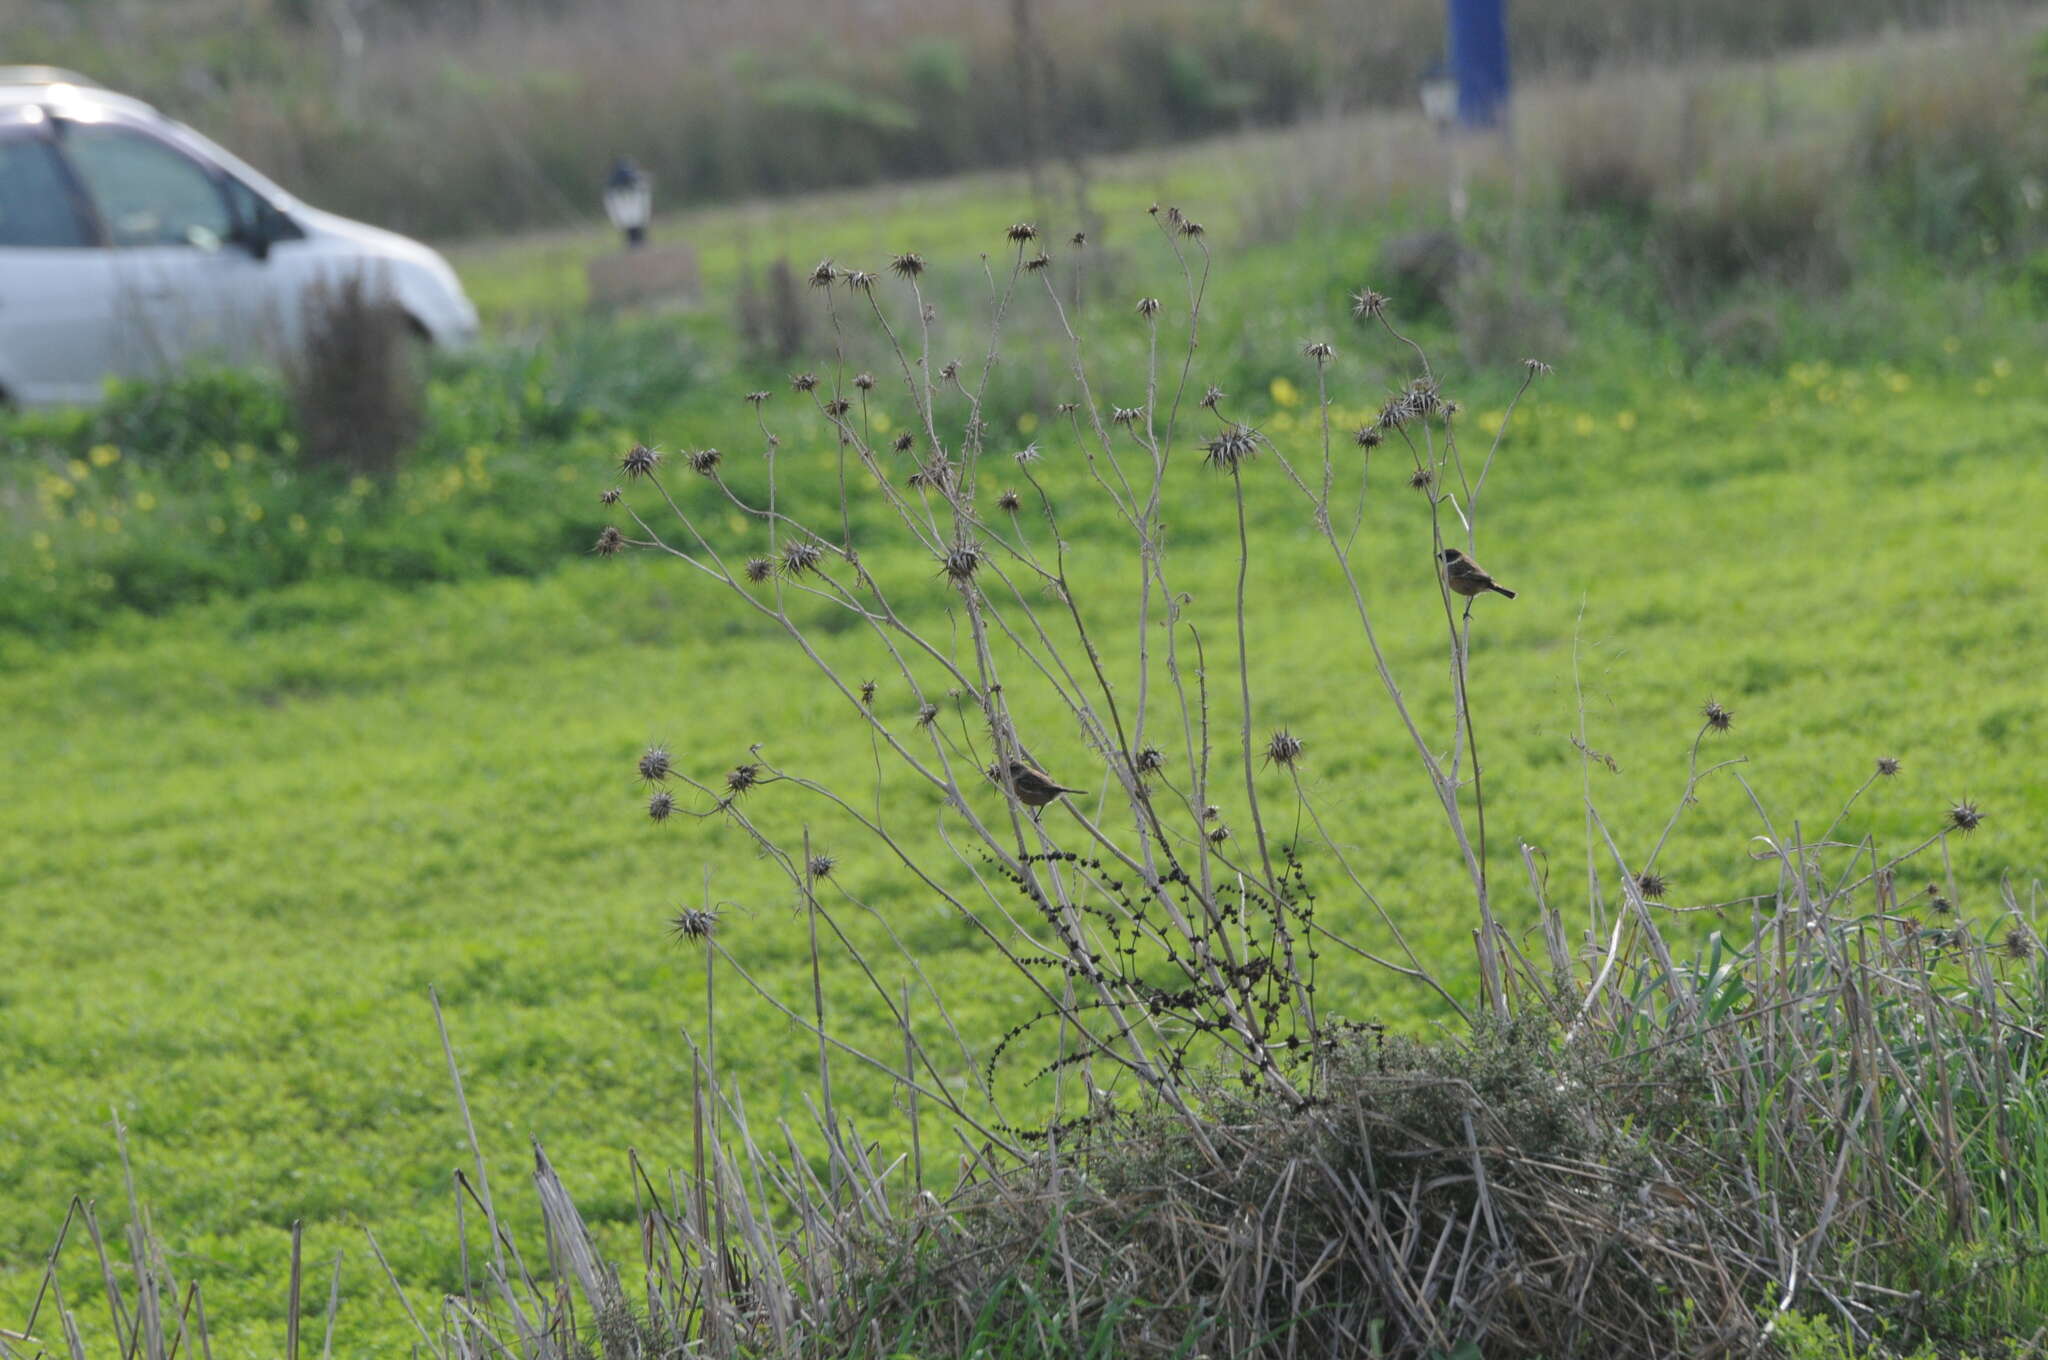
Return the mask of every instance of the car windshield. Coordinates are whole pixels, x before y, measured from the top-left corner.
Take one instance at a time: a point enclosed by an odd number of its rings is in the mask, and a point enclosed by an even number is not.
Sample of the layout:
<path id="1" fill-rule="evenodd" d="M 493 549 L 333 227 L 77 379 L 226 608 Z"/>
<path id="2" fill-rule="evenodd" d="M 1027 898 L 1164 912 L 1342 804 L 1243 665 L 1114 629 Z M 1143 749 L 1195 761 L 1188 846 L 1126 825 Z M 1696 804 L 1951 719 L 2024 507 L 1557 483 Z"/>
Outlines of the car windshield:
<path id="1" fill-rule="evenodd" d="M 92 244 L 86 224 L 82 221 L 53 146 L 39 136 L 18 134 L 0 137 L 0 246 L 21 248 L 80 247 Z"/>
<path id="2" fill-rule="evenodd" d="M 232 225 L 227 202 L 214 179 L 196 162 L 156 139 L 128 129 L 109 125 L 73 124 L 64 140 L 65 151 L 98 207 L 113 245 L 120 247 L 187 245 L 212 248 L 229 238 Z"/>

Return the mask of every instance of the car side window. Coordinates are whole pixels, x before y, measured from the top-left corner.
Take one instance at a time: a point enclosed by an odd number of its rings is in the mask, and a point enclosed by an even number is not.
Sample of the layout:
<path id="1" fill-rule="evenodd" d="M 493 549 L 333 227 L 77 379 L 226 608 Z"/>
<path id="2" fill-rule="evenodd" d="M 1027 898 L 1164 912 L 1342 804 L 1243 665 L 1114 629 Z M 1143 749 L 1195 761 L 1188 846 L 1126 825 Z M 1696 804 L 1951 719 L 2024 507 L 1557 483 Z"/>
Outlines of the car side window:
<path id="1" fill-rule="evenodd" d="M 214 177 L 197 162 L 158 140 L 122 127 L 99 124 L 69 124 L 63 142 L 65 153 L 99 210 L 112 245 L 120 247 L 175 245 L 216 248 L 230 237 L 233 224 L 227 201 Z"/>
<path id="2" fill-rule="evenodd" d="M 28 133 L 0 136 L 0 248 L 74 248 L 94 246 L 93 232 L 53 146 L 43 137 Z"/>
<path id="3" fill-rule="evenodd" d="M 238 230 L 245 234 L 254 231 L 271 241 L 295 240 L 304 234 L 290 219 L 267 200 L 231 175 L 223 175 L 222 182 L 231 206 L 233 220 Z"/>

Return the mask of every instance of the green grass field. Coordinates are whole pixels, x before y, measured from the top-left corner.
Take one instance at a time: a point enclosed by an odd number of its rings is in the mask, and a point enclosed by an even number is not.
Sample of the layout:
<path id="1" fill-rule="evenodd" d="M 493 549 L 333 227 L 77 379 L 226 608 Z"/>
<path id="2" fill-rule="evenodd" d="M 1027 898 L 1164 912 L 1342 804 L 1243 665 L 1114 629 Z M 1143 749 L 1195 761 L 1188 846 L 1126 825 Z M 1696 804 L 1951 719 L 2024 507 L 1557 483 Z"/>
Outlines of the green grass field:
<path id="1" fill-rule="evenodd" d="M 758 488 L 758 439 L 738 395 L 779 375 L 720 346 L 721 317 L 623 334 L 599 367 L 662 335 L 689 350 L 672 381 L 560 426 L 481 414 L 425 451 L 380 532 L 461 544 L 452 566 L 335 553 L 221 580 L 210 602 L 105 612 L 59 638 L 14 637 L 0 657 L 0 946 L 14 962 L 0 986 L 0 1327 L 18 1324 L 71 1194 L 124 1219 L 111 1117 L 126 1125 L 144 1200 L 180 1274 L 202 1280 L 220 1354 L 271 1353 L 281 1345 L 290 1223 L 305 1219 L 310 1262 L 344 1254 L 337 1354 L 389 1353 L 413 1335 L 361 1236 L 370 1227 L 419 1308 L 461 1285 L 452 1178 L 468 1151 L 427 999 L 438 988 L 509 1216 L 538 1236 L 522 1173 L 538 1138 L 614 1251 L 638 1251 L 626 1149 L 658 1168 L 687 1158 L 691 1034 L 703 1031 L 701 963 L 665 936 L 679 906 L 720 903 L 727 949 L 781 995 L 807 995 L 808 957 L 788 886 L 717 820 L 649 824 L 632 761 L 654 739 L 709 781 L 760 743 L 777 763 L 859 791 L 875 781 L 867 733 L 757 618 L 677 565 L 641 555 L 599 562 L 562 545 L 594 538 L 626 442 L 726 449 L 734 483 Z M 1684 364 L 1670 338 L 1603 311 L 1579 318 L 1579 349 L 1517 409 L 1488 487 L 1481 554 L 1522 598 L 1481 602 L 1472 663 L 1501 915 L 1519 928 L 1534 920 L 1515 845 L 1539 847 L 1568 920 L 1586 890 L 1579 722 L 1617 768 L 1593 771 L 1593 794 L 1626 849 L 1654 842 L 1679 796 L 1702 701 L 1718 697 L 1737 717 L 1711 750 L 1750 757 L 1744 773 L 1779 824 L 1818 834 L 1885 755 L 1904 771 L 1868 791 L 1837 835 L 1904 847 L 1968 797 L 1989 815 L 1953 860 L 1963 913 L 1991 929 L 2006 875 L 2021 895 L 2043 874 L 2048 640 L 2037 612 L 2048 377 L 2026 328 L 1995 308 L 1977 325 L 1931 323 L 1887 348 L 1868 330 L 1768 369 Z M 1247 471 L 1254 583 L 1273 604 L 1249 620 L 1260 732 L 1284 725 L 1307 742 L 1306 787 L 1337 839 L 1429 963 L 1469 986 L 1471 926 L 1453 854 L 1297 498 L 1267 460 Z M 1400 349 L 1351 325 L 1343 290 L 1369 281 L 1375 238 L 1220 248 L 1211 344 L 1196 366 L 1293 456 L 1316 444 L 1306 338 L 1334 337 L 1344 430 L 1371 410 L 1403 369 Z M 829 908 L 864 949 L 901 935 L 984 1050 L 1029 1004 L 1016 979 L 844 823 L 772 786 L 749 809 L 784 836 L 808 826 L 839 861 Z M 1394 458 L 1375 467 L 1359 560 L 1395 670 L 1434 731 L 1448 731 L 1427 507 Z M 776 226 L 798 263 L 915 245 L 954 272 L 946 305 L 971 314 L 976 249 L 998 250 L 1011 190 L 967 188 L 893 203 L 884 217 Z M 726 980 L 717 1042 L 758 1123 L 803 1123 L 816 1057 L 804 1033 Z M 1709 782 L 1662 860 L 1674 906 L 1730 900 L 1769 882 L 1746 843 L 1759 829 L 1739 787 Z M 1000 442 L 1042 441 L 1047 482 L 1078 494 L 1083 473 L 1046 412 L 1065 394 L 1043 330 L 1022 322 L 992 403 Z M 1169 505 L 1178 587 L 1207 609 L 1227 601 L 1237 569 L 1227 485 L 1189 467 Z M 501 319 L 561 309 L 583 245 L 467 257 L 478 293 Z M 1174 282 L 1138 222 L 1116 226 L 1113 302 L 1093 315 L 1125 387 L 1140 347 L 1128 300 Z M 1333 1010 L 1415 1028 L 1442 1016 L 1425 992 L 1342 967 L 1324 988 Z M 816 514 L 834 500 L 830 448 L 777 400 L 792 505 Z M 482 379 L 489 356 L 438 394 L 453 409 L 569 407 L 541 378 Z M 1111 638 L 1130 599 L 1099 517 L 1067 528 Z M 1044 695 L 1012 695 L 1047 764 L 1092 788 L 1102 779 Z M 944 634 L 946 591 L 922 560 L 873 548 L 913 617 Z M 888 1045 L 888 1019 L 849 968 L 827 977 L 828 1002 L 848 1033 Z M 1444 359 L 1450 389 L 1484 430 L 1519 376 Z M 1322 850 L 1306 848 L 1327 921 L 1385 943 Z M 1103 206 L 1139 219 L 1152 194 L 1200 192 L 1184 166 L 1104 190 Z M 886 1083 L 846 1071 L 839 1100 L 886 1139 L 897 1122 Z M 938 800 L 890 786 L 889 824 L 929 836 Z M 84 599 L 60 542 L 19 584 Z M 74 484 L 50 513 L 72 534 L 89 478 L 58 461 L 34 466 Z M 84 1298 L 98 1268 L 71 1245 L 66 1298 Z M 222 551 L 270 562 L 255 516 Z M 711 517 L 735 555 L 760 547 L 738 516 Z M 707 241 L 714 279 L 728 276 L 741 247 Z M 323 542 L 317 486 L 268 516 L 302 508 Z M 912 701 L 885 682 L 878 704 L 907 721 Z M 830 644 L 850 668 L 872 664 L 849 636 Z M 678 472 L 680 493 L 702 510 L 710 491 Z M 1794 315 L 1792 344 L 1826 330 Z M 1221 630 L 1211 668 L 1236 665 Z M 79 1304 L 88 1338 L 108 1323 Z"/>

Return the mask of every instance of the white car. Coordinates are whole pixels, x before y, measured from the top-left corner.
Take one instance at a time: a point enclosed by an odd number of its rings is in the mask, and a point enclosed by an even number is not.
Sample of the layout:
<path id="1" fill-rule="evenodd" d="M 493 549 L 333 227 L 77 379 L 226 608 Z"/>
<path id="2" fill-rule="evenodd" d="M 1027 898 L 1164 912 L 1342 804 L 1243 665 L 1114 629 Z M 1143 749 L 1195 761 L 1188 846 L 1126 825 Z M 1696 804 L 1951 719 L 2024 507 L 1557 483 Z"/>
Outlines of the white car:
<path id="1" fill-rule="evenodd" d="M 0 68 L 0 402 L 28 405 L 94 402 L 109 376 L 149 376 L 201 359 L 235 363 L 269 361 L 289 353 L 301 337 L 310 305 L 349 277 L 398 303 L 420 337 L 438 347 L 459 348 L 477 335 L 478 316 L 445 258 L 417 241 L 307 206 L 213 143 L 143 103 L 50 68 Z"/>

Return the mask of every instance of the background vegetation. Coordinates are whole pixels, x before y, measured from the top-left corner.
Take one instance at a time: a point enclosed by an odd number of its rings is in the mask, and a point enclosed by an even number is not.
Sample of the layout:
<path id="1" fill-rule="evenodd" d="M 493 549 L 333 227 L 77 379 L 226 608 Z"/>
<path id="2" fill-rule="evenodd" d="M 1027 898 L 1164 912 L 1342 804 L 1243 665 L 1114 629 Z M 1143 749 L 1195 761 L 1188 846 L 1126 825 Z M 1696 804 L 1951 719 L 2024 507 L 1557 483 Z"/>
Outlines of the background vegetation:
<path id="1" fill-rule="evenodd" d="M 1705 697 L 1726 701 L 1770 803 L 1827 818 L 1885 754 L 1905 767 L 1861 801 L 1854 829 L 1892 845 L 1928 832 L 1964 796 L 1990 813 L 1952 865 L 1962 917 L 1995 920 L 2001 879 L 2041 875 L 2042 628 L 2024 607 L 2043 489 L 2041 137 L 2028 38 L 1879 47 L 1643 88 L 1600 86 L 1534 101 L 1516 158 L 1470 157 L 1469 261 L 1446 279 L 1395 245 L 1437 225 L 1450 155 L 1399 118 L 1104 164 L 1090 188 L 1091 244 L 1061 247 L 1081 216 L 1013 177 L 700 216 L 712 305 L 693 317 L 582 318 L 573 278 L 598 236 L 476 247 L 458 257 L 502 332 L 481 354 L 436 370 L 411 458 L 386 484 L 310 462 L 283 383 L 221 373 L 121 392 L 95 413 L 9 416 L 0 437 L 0 699 L 9 717 L 0 812 L 0 942 L 20 964 L 0 988 L 7 1136 L 0 1140 L 0 1323 L 19 1316 L 68 1194 L 119 1185 L 106 1111 L 129 1126 L 140 1189 L 207 1290 L 217 1338 L 275 1347 L 289 1222 L 305 1217 L 310 1260 L 346 1250 L 339 1348 L 360 1352 L 408 1334 L 352 1228 L 372 1226 L 401 1281 L 422 1294 L 462 1287 L 450 1170 L 466 1155 L 423 993 L 440 987 L 493 1164 L 515 1168 L 542 1137 L 604 1245 L 630 1258 L 640 1223 L 621 1148 L 658 1167 L 687 1160 L 690 1060 L 676 1031 L 702 1024 L 694 968 L 660 939 L 679 905 L 724 904 L 727 947 L 783 993 L 807 987 L 808 957 L 786 891 L 730 829 L 646 825 L 631 760 L 653 738 L 711 777 L 760 743 L 827 776 L 858 782 L 872 759 L 864 734 L 773 677 L 784 655 L 732 602 L 685 589 L 655 562 L 587 560 L 619 456 L 637 440 L 727 449 L 734 479 L 758 477 L 747 389 L 776 391 L 822 347 L 813 297 L 799 358 L 739 338 L 737 284 L 777 252 L 873 267 L 899 248 L 928 251 L 943 343 L 966 346 L 981 322 L 979 264 L 1009 221 L 1041 214 L 1110 371 L 1135 374 L 1144 336 L 1130 305 L 1174 282 L 1137 244 L 1153 197 L 1188 205 L 1222 260 L 1198 382 L 1219 384 L 1278 442 L 1306 448 L 1304 339 L 1334 336 L 1361 393 L 1395 383 L 1399 361 L 1351 339 L 1345 295 L 1373 282 L 1456 369 L 1460 397 L 1483 425 L 1537 352 L 1560 370 L 1517 411 L 1502 450 L 1487 562 L 1524 593 L 1490 614 L 1473 664 L 1499 835 L 1567 856 L 1584 838 L 1573 673 L 1584 683 L 1609 819 L 1640 839 L 1663 825 Z M 1449 859 L 1407 789 L 1380 781 L 1399 743 L 1356 723 L 1360 676 L 1302 640 L 1334 634 L 1337 617 L 1312 593 L 1293 614 L 1256 619 L 1255 650 L 1285 688 L 1338 838 L 1367 858 L 1415 945 L 1455 975 L 1470 951 Z M 957 1018 L 985 1036 L 1013 1023 L 1019 999 L 954 920 L 881 864 L 841 855 L 857 940 L 891 929 L 984 1000 Z M 1757 883 L 1745 804 L 1712 788 L 1666 855 L 1676 903 L 1726 901 Z M 799 1114 L 813 1071 L 788 1056 L 801 1033 L 762 1007 L 721 1012 L 721 1049 L 762 1121 Z M 1072 459 L 1045 413 L 1067 396 L 1044 323 L 1019 322 L 988 409 L 1000 437 Z M 1392 489 L 1361 553 L 1374 577 L 1417 587 L 1388 623 L 1400 667 L 1429 667 L 1428 584 Z M 1261 573 L 1316 579 L 1299 507 L 1248 483 Z M 1422 1029 L 1432 1004 L 1365 971 L 1331 980 L 1359 1016 Z M 803 438 L 784 453 L 793 493 L 810 513 L 836 500 L 828 446 Z M 1222 505 L 1186 505 L 1172 525 L 1186 565 L 1231 530 Z M 882 1042 L 890 1022 L 831 980 L 847 1032 Z M 893 1088 L 850 1076 L 839 1099 L 864 1117 L 887 1117 Z M 1185 585 L 1228 591 L 1232 562 L 1215 555 Z M 1367 940 L 1356 904 L 1327 903 Z"/>

